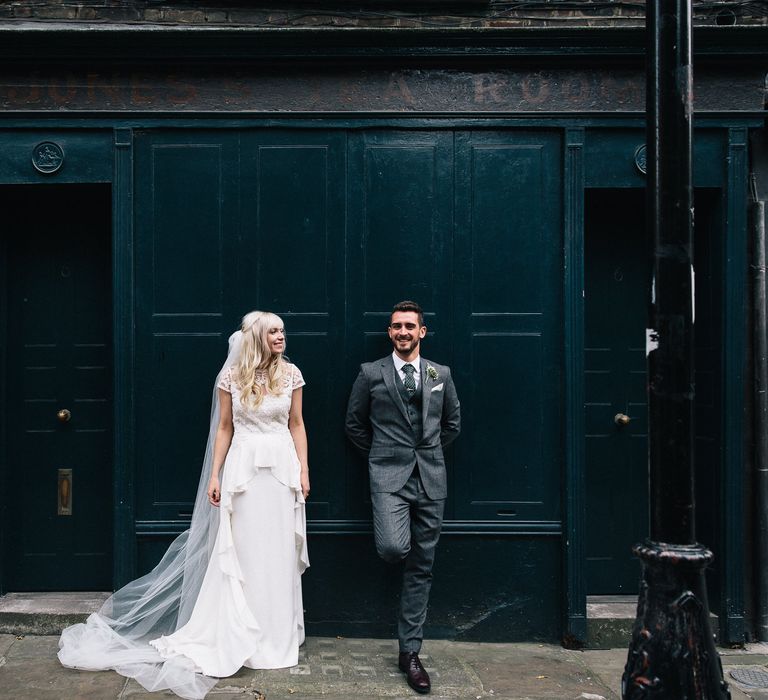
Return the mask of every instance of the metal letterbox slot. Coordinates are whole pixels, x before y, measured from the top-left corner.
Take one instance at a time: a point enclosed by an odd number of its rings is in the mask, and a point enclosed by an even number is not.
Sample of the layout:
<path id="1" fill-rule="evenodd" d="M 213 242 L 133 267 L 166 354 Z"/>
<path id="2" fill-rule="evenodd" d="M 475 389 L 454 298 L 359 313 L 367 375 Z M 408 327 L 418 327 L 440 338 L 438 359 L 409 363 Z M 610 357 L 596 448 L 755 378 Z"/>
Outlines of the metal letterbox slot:
<path id="1" fill-rule="evenodd" d="M 64 516 L 72 515 L 72 469 L 68 468 L 62 468 L 58 470 L 58 507 L 57 514 Z"/>

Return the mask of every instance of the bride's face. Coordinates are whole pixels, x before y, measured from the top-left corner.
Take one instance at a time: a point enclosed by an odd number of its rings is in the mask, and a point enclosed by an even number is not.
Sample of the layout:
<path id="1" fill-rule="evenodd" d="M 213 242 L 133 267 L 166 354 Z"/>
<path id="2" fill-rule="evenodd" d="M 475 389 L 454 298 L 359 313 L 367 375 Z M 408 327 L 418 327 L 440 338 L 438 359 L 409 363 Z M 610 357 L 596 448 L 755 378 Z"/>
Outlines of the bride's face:
<path id="1" fill-rule="evenodd" d="M 267 342 L 270 349 L 273 354 L 283 353 L 285 346 L 285 337 L 284 328 L 280 327 L 276 327 L 274 328 L 270 328 L 267 333 Z"/>

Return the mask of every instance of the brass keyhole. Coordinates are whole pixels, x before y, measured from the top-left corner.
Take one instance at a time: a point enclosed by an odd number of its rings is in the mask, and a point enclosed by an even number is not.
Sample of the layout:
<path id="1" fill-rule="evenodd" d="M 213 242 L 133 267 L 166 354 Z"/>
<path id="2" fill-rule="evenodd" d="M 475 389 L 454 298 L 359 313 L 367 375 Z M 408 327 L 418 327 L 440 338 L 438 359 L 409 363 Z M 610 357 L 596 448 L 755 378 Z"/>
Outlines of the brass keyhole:
<path id="1" fill-rule="evenodd" d="M 60 409 L 57 413 L 57 417 L 60 422 L 65 423 L 69 422 L 71 419 L 71 414 L 70 410 L 66 409 Z"/>

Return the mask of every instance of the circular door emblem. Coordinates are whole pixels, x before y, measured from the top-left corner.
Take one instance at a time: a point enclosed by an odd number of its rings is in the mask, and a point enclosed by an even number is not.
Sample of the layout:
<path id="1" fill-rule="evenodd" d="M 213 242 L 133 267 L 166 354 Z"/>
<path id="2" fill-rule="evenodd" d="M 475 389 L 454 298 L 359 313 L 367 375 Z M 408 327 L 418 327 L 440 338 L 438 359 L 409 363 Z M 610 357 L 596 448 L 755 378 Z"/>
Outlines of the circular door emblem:
<path id="1" fill-rule="evenodd" d="M 638 170 L 643 174 L 647 174 L 647 152 L 646 145 L 642 144 L 636 148 L 634 156 L 634 162 Z"/>
<path id="2" fill-rule="evenodd" d="M 62 148 L 57 144 L 53 142 L 43 142 L 34 147 L 32 155 L 32 163 L 36 170 L 42 173 L 47 174 L 55 173 L 62 167 L 64 160 L 64 153 Z"/>

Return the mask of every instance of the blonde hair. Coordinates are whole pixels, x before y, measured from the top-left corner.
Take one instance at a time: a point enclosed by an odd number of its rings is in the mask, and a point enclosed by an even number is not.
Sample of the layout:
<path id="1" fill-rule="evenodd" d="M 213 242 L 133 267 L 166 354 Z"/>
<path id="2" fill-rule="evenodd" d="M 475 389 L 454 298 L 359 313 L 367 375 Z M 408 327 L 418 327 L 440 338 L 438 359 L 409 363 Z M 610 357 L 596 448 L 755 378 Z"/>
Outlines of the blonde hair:
<path id="1" fill-rule="evenodd" d="M 266 371 L 266 393 L 279 396 L 282 388 L 285 363 L 282 353 L 273 353 L 268 342 L 268 334 L 271 329 L 283 327 L 283 322 L 278 316 L 270 312 L 252 311 L 243 317 L 241 327 L 243 338 L 239 357 L 232 376 L 240 390 L 240 399 L 244 406 L 255 409 L 262 403 L 264 396 L 256 377 Z"/>

